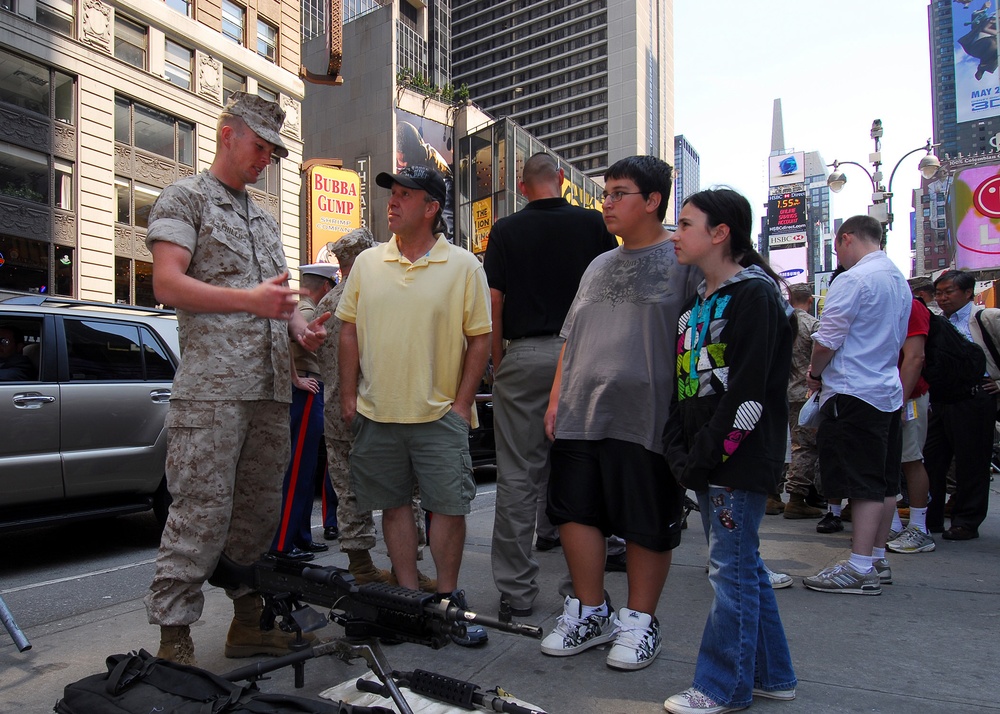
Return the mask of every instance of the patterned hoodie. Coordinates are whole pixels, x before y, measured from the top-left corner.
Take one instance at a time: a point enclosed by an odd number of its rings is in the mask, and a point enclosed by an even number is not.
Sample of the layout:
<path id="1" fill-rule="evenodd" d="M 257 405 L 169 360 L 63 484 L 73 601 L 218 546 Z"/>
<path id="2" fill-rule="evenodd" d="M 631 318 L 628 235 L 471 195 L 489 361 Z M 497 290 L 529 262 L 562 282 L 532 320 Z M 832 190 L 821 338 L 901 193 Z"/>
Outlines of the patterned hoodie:
<path id="1" fill-rule="evenodd" d="M 794 334 L 794 313 L 771 278 L 758 266 L 750 266 L 723 283 L 713 295 L 706 298 L 704 281 L 679 319 L 677 328 L 675 396 L 664 433 L 665 455 L 675 477 L 686 489 L 705 490 L 711 485 L 768 493 L 777 492 L 784 463 L 788 426 L 787 388 Z"/>

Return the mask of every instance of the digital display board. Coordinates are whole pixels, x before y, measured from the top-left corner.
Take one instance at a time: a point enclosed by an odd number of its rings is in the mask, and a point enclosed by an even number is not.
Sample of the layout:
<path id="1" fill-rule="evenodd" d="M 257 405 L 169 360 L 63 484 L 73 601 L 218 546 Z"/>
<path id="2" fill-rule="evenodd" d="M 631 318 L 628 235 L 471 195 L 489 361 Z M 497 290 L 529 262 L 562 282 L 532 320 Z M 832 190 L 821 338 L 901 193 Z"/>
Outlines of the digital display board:
<path id="1" fill-rule="evenodd" d="M 997 73 L 998 63 L 998 33 L 997 10 L 988 2 L 957 2 L 952 4 L 952 16 L 956 118 L 956 122 L 967 122 L 1000 115 L 1000 78 Z"/>
<path id="2" fill-rule="evenodd" d="M 806 205 L 806 191 L 800 191 L 771 196 L 768 201 L 767 215 L 769 233 L 773 234 L 797 232 L 804 232 L 807 226 Z"/>

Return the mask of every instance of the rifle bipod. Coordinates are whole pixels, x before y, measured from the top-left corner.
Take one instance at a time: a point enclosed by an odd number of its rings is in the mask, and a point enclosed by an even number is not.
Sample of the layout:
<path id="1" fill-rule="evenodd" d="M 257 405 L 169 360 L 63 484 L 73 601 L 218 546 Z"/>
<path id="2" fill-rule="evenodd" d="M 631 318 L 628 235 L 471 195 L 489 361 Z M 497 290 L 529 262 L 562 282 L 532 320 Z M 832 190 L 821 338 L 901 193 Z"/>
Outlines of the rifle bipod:
<path id="1" fill-rule="evenodd" d="M 251 682 L 262 680 L 266 674 L 291 665 L 295 670 L 295 688 L 304 687 L 304 661 L 322 656 L 334 655 L 346 663 L 358 658 L 364 659 L 370 670 L 380 679 L 385 695 L 392 700 L 401 714 L 413 714 L 412 710 L 394 680 L 390 669 L 378 641 L 374 638 L 359 642 L 350 642 L 343 638 L 337 638 L 328 642 L 310 645 L 286 655 L 257 662 L 221 675 L 225 679 L 233 682 L 245 680 Z"/>

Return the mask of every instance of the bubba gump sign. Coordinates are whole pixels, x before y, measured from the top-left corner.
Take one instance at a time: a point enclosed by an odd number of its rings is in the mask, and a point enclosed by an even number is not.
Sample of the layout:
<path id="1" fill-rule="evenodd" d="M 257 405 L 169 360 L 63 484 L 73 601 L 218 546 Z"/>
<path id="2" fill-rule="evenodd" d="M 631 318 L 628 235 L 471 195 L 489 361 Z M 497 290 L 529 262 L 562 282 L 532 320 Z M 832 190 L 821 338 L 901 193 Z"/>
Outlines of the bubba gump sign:
<path id="1" fill-rule="evenodd" d="M 331 166 L 313 165 L 307 170 L 308 192 L 308 210 L 307 221 L 309 229 L 308 244 L 310 262 L 336 262 L 329 255 L 332 244 L 351 231 L 361 226 L 361 194 L 360 177 L 355 171 Z"/>

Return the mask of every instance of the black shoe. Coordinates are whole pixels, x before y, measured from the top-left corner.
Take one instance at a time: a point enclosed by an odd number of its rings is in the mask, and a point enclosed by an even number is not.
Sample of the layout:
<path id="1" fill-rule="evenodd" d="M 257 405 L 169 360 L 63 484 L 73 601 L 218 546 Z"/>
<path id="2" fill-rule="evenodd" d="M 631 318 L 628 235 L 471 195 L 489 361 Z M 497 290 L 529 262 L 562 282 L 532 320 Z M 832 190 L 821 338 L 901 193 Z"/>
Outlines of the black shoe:
<path id="1" fill-rule="evenodd" d="M 289 550 L 285 551 L 270 551 L 268 554 L 275 558 L 296 562 L 302 562 L 314 560 L 315 555 L 304 551 L 294 546 Z"/>
<path id="2" fill-rule="evenodd" d="M 503 620 L 505 615 L 518 618 L 525 618 L 533 615 L 533 608 L 529 606 L 521 608 L 511 606 L 505 598 L 501 598 L 500 611 L 500 615 L 499 619 Z"/>
<path id="3" fill-rule="evenodd" d="M 626 555 L 624 552 L 619 554 L 607 556 L 604 570 L 607 572 L 626 572 Z"/>
<path id="4" fill-rule="evenodd" d="M 946 540 L 970 540 L 978 538 L 979 536 L 978 532 L 966 526 L 958 525 L 953 525 L 952 527 L 944 531 L 942 537 Z"/>
<path id="5" fill-rule="evenodd" d="M 839 532 L 844 530 L 842 519 L 831 512 L 827 512 L 817 524 L 816 529 L 817 533 L 832 533 Z"/>
<path id="6" fill-rule="evenodd" d="M 805 500 L 808 505 L 826 510 L 828 505 L 827 501 L 816 489 L 814 485 L 810 484 L 808 493 Z"/>
<path id="7" fill-rule="evenodd" d="M 485 644 L 488 640 L 488 635 L 486 631 L 482 626 L 474 624 L 466 624 L 466 634 L 464 637 L 452 634 L 450 637 L 455 644 L 464 647 L 473 647 Z M 464 590 L 456 590 L 447 597 L 453 605 L 463 610 L 469 610 L 465 595 Z"/>
<path id="8" fill-rule="evenodd" d="M 325 552 L 329 550 L 329 546 L 324 543 L 310 542 L 302 547 L 301 550 L 311 553 L 316 553 Z"/>
<path id="9" fill-rule="evenodd" d="M 552 539 L 541 537 L 536 537 L 535 549 L 538 551 L 545 552 L 561 546 L 561 539 L 557 536 L 556 538 Z"/>
<path id="10" fill-rule="evenodd" d="M 324 539 L 330 541 L 339 539 L 339 530 L 337 526 L 333 526 L 324 528 Z"/>

